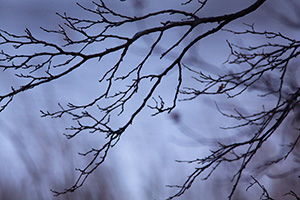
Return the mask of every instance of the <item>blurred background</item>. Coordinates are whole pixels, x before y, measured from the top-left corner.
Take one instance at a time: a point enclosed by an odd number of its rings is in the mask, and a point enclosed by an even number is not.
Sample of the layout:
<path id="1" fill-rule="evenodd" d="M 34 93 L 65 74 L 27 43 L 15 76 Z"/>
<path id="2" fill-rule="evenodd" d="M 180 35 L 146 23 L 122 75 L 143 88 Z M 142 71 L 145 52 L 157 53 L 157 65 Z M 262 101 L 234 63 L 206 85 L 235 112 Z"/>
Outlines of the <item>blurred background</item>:
<path id="1" fill-rule="evenodd" d="M 91 98 L 97 89 L 95 83 L 100 76 L 92 66 L 89 70 L 77 70 L 69 77 L 18 95 L 14 100 L 0 115 L 0 200 L 39 199 L 102 199 L 130 199 L 137 200 L 164 199 L 175 193 L 177 189 L 166 187 L 166 185 L 182 184 L 195 166 L 175 162 L 175 160 L 191 160 L 208 154 L 212 139 L 221 138 L 225 131 L 219 128 L 223 126 L 230 126 L 234 122 L 222 116 L 216 109 L 214 102 L 218 102 L 223 109 L 231 109 L 233 105 L 247 105 L 247 109 L 258 109 L 263 102 L 253 101 L 250 96 L 257 96 L 251 91 L 238 99 L 227 100 L 225 96 L 203 97 L 190 102 L 181 102 L 172 113 L 151 117 L 151 110 L 143 112 L 123 136 L 118 144 L 111 151 L 104 164 L 98 168 L 82 187 L 73 193 L 53 198 L 50 188 L 59 191 L 73 185 L 78 175 L 74 168 L 81 168 L 90 160 L 76 153 L 88 151 L 92 147 L 98 147 L 102 137 L 88 134 L 80 135 L 69 141 L 63 134 L 69 123 L 68 119 L 59 119 L 41 118 L 40 110 L 58 110 L 57 103 L 65 104 L 70 101 L 83 102 Z M 39 28 L 55 29 L 62 21 L 55 13 L 67 12 L 70 16 L 84 17 L 85 13 L 76 5 L 76 1 L 41 0 L 0 0 L 0 29 L 23 35 L 25 28 L 29 28 L 36 36 L 47 37 Z M 284 2 L 277 0 L 268 2 L 256 12 L 226 27 L 241 30 L 245 28 L 242 23 L 255 24 L 257 29 L 281 32 L 297 39 L 300 26 L 298 9 L 300 5 L 297 1 Z M 200 43 L 188 56 L 186 62 L 191 66 L 217 74 L 227 67 L 223 64 L 230 52 L 225 39 L 242 44 L 257 43 L 261 41 L 239 38 L 225 32 L 220 32 Z M 270 170 L 257 173 L 274 199 L 293 199 L 282 195 L 291 190 L 299 192 L 300 185 L 294 174 L 279 176 L 287 166 L 299 173 L 299 162 L 297 156 L 287 160 L 284 164 Z M 208 181 L 197 180 L 192 187 L 181 199 L 225 199 L 229 193 L 231 185 L 227 185 L 231 177 L 229 173 L 234 166 L 221 167 Z M 134 15 L 141 15 L 153 11 L 172 8 L 192 11 L 192 6 L 182 6 L 176 1 L 112 0 L 106 3 L 113 9 Z M 227 0 L 229 1 L 212 0 L 205 12 L 198 14 L 205 16 L 218 15 L 235 12 L 254 1 Z M 281 154 L 276 145 L 279 141 L 287 141 L 295 136 L 288 123 L 299 123 L 299 117 L 295 116 L 285 125 L 283 133 L 266 144 L 261 155 Z M 242 181 L 235 199 L 260 199 L 261 188 L 253 187 L 247 192 L 245 191 L 251 179 Z M 18 81 L 12 72 L 0 73 L 0 92 L 4 93 L 11 85 Z M 290 71 L 291 83 L 299 86 L 297 65 Z M 172 83 L 166 83 L 164 93 L 168 95 Z M 82 5 L 91 6 L 90 2 L 79 0 Z M 258 156 L 256 162 L 262 162 L 266 157 Z M 50 39 L 58 42 L 62 39 L 58 37 Z M 84 77 L 89 77 L 90 82 L 83 82 Z M 143 28 L 141 23 L 137 29 Z M 233 131 L 231 136 L 237 133 Z"/>

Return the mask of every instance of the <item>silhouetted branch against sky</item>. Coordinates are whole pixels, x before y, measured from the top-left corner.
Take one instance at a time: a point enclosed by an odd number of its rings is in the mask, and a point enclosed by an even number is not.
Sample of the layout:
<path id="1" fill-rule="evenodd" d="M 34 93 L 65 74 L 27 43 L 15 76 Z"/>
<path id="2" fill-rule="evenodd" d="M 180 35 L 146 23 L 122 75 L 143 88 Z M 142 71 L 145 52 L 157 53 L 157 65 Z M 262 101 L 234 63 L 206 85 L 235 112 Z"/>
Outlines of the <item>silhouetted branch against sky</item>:
<path id="1" fill-rule="evenodd" d="M 59 109 L 53 112 L 47 111 L 41 111 L 43 117 L 61 118 L 66 115 L 73 119 L 75 125 L 68 127 L 66 137 L 70 139 L 84 132 L 105 134 L 105 142 L 97 149 L 93 148 L 82 155 L 92 155 L 92 160 L 82 169 L 77 169 L 80 174 L 73 186 L 61 192 L 53 191 L 56 195 L 74 191 L 83 185 L 89 175 L 104 162 L 111 148 L 118 143 L 122 135 L 144 109 L 149 108 L 153 110 L 153 116 L 164 112 L 169 113 L 176 107 L 180 94 L 186 100 L 191 100 L 203 95 L 214 95 L 225 94 L 229 98 L 237 97 L 260 81 L 268 74 L 272 73 L 279 77 L 274 87 L 268 86 L 266 81 L 261 84 L 265 86 L 263 96 L 274 95 L 277 100 L 276 105 L 270 109 L 247 115 L 236 110 L 236 114 L 228 114 L 219 110 L 223 115 L 244 122 L 234 127 L 227 127 L 227 129 L 254 126 L 255 130 L 247 140 L 229 144 L 220 143 L 218 149 L 213 151 L 209 156 L 189 162 L 199 165 L 182 186 L 176 186 L 179 190 L 171 199 L 182 195 L 201 174 L 209 172 L 205 180 L 223 163 L 241 163 L 239 168 L 233 176 L 233 184 L 229 199 L 231 199 L 247 166 L 265 141 L 270 138 L 291 112 L 298 106 L 300 91 L 299 87 L 291 88 L 287 93 L 286 76 L 290 62 L 299 55 L 300 42 L 276 32 L 260 32 L 255 30 L 254 25 L 247 25 L 245 31 L 225 30 L 226 26 L 236 20 L 253 13 L 264 4 L 267 0 L 258 0 L 237 12 L 218 16 L 200 17 L 198 15 L 210 1 L 198 1 L 198 6 L 191 12 L 184 11 L 185 7 L 193 2 L 193 0 L 183 2 L 182 10 L 170 9 L 151 12 L 140 16 L 132 16 L 120 13 L 107 6 L 104 0 L 92 2 L 89 8 L 78 3 L 87 17 L 76 17 L 70 16 L 65 13 L 57 15 L 65 22 L 56 30 L 50 30 L 46 28 L 41 28 L 45 34 L 62 36 L 64 40 L 63 44 L 49 40 L 41 39 L 26 29 L 24 35 L 13 34 L 0 29 L 0 61 L 3 72 L 13 70 L 23 82 L 20 86 L 11 85 L 10 90 L 0 94 L 1 112 L 22 92 L 26 92 L 44 84 L 55 84 L 54 80 L 63 79 L 79 68 L 85 68 L 92 63 L 99 66 L 99 83 L 104 90 L 100 93 L 93 94 L 95 98 L 90 102 L 78 105 L 70 102 L 66 105 L 59 104 Z M 196 70 L 184 63 L 184 58 L 189 54 L 189 50 L 204 39 L 220 31 L 226 31 L 236 35 L 264 36 L 267 43 L 256 46 L 244 47 L 228 42 L 231 53 L 227 63 L 246 66 L 239 71 L 231 71 L 223 75 L 209 74 L 203 71 Z M 176 74 L 174 88 L 167 88 L 174 91 L 170 101 L 157 93 L 171 72 Z M 185 71 L 194 73 L 193 79 L 199 84 L 192 87 L 183 87 L 183 75 Z M 176 30 L 183 27 L 184 33 L 171 44 L 168 39 L 168 33 Z M 132 64 L 130 60 L 132 53 L 137 46 L 141 46 L 144 54 L 135 60 L 136 64 Z M 142 30 L 135 30 L 136 23 L 151 21 L 151 27 L 147 27 Z M 159 52 L 160 70 L 154 69 L 153 61 L 157 56 Z M 113 121 L 117 118 L 125 119 L 123 124 L 114 125 Z M 151 45 L 142 46 L 144 41 L 148 41 L 148 36 L 152 36 Z M 205 30 L 195 35 L 195 29 L 201 27 Z M 108 58 L 114 58 L 108 65 L 104 60 Z M 169 48 L 159 48 L 167 43 Z M 284 44 L 275 43 L 280 39 Z M 87 77 L 83 77 L 84 81 L 89 81 Z M 168 57 L 171 53 L 176 56 Z"/>

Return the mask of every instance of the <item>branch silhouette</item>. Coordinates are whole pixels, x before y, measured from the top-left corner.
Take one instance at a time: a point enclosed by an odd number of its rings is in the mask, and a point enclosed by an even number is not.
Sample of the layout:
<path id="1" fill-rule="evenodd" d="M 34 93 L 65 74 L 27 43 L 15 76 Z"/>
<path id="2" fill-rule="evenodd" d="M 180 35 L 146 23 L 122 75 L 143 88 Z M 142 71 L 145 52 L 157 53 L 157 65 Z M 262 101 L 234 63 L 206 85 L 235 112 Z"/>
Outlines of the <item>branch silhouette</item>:
<path id="1" fill-rule="evenodd" d="M 246 168 L 263 144 L 268 140 L 299 105 L 300 87 L 296 86 L 292 87 L 286 79 L 286 74 L 292 62 L 299 54 L 300 41 L 287 37 L 280 33 L 255 31 L 254 25 L 246 25 L 247 30 L 242 32 L 224 29 L 227 25 L 254 12 L 264 4 L 267 0 L 257 0 L 251 5 L 237 12 L 218 16 L 200 17 L 196 14 L 205 7 L 208 1 L 198 1 L 198 6 L 192 13 L 181 10 L 168 9 L 150 13 L 142 16 L 131 16 L 119 13 L 108 7 L 103 0 L 97 2 L 92 1 L 93 8 L 89 8 L 77 3 L 90 17 L 82 18 L 69 16 L 65 13 L 57 15 L 65 22 L 56 30 L 41 29 L 45 34 L 62 36 L 64 40 L 64 45 L 40 39 L 26 28 L 25 35 L 16 35 L 0 29 L 0 61 L 2 70 L 14 70 L 20 79 L 25 80 L 25 84 L 16 87 L 12 85 L 10 91 L 0 95 L 1 106 L 0 111 L 4 110 L 18 94 L 69 76 L 71 72 L 79 68 L 83 68 L 91 61 L 100 64 L 99 71 L 102 75 L 98 83 L 106 89 L 91 101 L 85 104 L 77 105 L 71 102 L 66 105 L 58 104 L 59 108 L 55 111 L 41 111 L 43 117 L 61 118 L 66 115 L 72 118 L 76 125 L 67 128 L 66 138 L 70 139 L 84 132 L 105 134 L 105 142 L 98 148 L 79 154 L 83 156 L 91 155 L 93 159 L 82 169 L 78 169 L 79 175 L 73 186 L 62 191 L 52 191 L 57 195 L 74 191 L 83 185 L 86 180 L 105 160 L 111 148 L 118 143 L 122 135 L 144 109 L 149 108 L 153 110 L 153 116 L 166 112 L 170 113 L 176 106 L 180 95 L 184 96 L 184 101 L 192 100 L 203 95 L 216 95 L 225 94 L 229 98 L 233 98 L 252 88 L 264 91 L 263 97 L 273 95 L 277 99 L 276 104 L 273 108 L 250 114 L 243 113 L 236 109 L 234 114 L 228 114 L 218 108 L 219 112 L 225 116 L 238 120 L 243 123 L 225 129 L 243 128 L 248 126 L 255 127 L 255 130 L 247 140 L 226 144 L 220 142 L 218 148 L 206 157 L 188 161 L 200 165 L 190 175 L 182 185 L 169 186 L 179 188 L 178 192 L 169 199 L 181 196 L 186 190 L 190 188 L 196 179 L 208 171 L 204 179 L 208 178 L 222 163 L 240 163 L 240 167 L 232 177 L 233 184 L 229 199 L 231 199 Z M 269 42 L 257 46 L 243 47 L 227 41 L 231 54 L 226 63 L 244 66 L 240 71 L 230 71 L 224 75 L 220 75 L 216 78 L 211 74 L 196 70 L 184 63 L 184 59 L 188 54 L 191 48 L 204 39 L 222 31 L 226 31 L 236 35 L 264 37 Z M 171 100 L 164 99 L 162 95 L 158 94 L 159 89 L 171 72 L 176 73 L 176 77 Z M 142 58 L 136 65 L 130 64 L 129 57 L 134 48 L 139 45 L 141 41 L 147 40 L 148 35 L 152 37 L 151 45 L 144 49 Z M 163 50 L 160 46 L 168 40 L 167 33 L 174 31 L 180 27 L 184 28 L 184 33 L 168 47 Z M 185 71 L 194 73 L 194 78 L 199 84 L 200 90 L 195 87 L 182 87 L 183 75 Z M 150 69 L 153 64 L 152 59 L 156 57 L 158 52 L 160 63 L 168 61 L 159 72 Z M 154 25 L 138 31 L 134 27 L 138 22 L 154 20 Z M 112 55 L 116 61 L 109 66 L 101 65 L 104 59 Z M 275 74 L 278 78 L 275 86 L 266 78 L 270 73 Z M 116 127 L 112 122 L 117 117 L 123 117 L 126 121 Z M 207 24 L 211 25 L 202 33 L 194 34 L 197 27 L 201 27 Z M 297 144 L 298 139 L 296 139 L 287 155 L 294 149 Z M 189 5 L 193 0 L 183 2 L 182 6 Z M 15 51 L 5 51 L 9 47 L 13 47 Z M 176 56 L 171 58 L 167 56 L 172 52 Z M 95 52 L 95 45 L 101 50 Z M 123 114 L 130 111 L 129 115 Z"/>

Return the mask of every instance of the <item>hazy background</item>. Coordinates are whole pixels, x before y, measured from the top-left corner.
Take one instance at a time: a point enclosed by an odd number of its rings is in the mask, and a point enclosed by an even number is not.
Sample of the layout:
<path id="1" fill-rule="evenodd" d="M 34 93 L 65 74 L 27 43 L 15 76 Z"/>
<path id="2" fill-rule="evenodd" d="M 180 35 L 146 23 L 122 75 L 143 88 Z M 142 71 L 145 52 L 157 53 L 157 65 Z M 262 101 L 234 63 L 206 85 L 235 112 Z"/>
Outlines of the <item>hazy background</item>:
<path id="1" fill-rule="evenodd" d="M 163 199 L 177 191 L 164 186 L 168 184 L 182 184 L 186 177 L 194 167 L 186 164 L 175 163 L 175 160 L 188 160 L 197 158 L 208 153 L 206 138 L 218 138 L 222 132 L 219 127 L 225 125 L 230 125 L 231 121 L 221 116 L 215 109 L 214 101 L 221 102 L 226 100 L 225 96 L 200 98 L 188 103 L 180 103 L 174 112 L 179 118 L 165 114 L 150 118 L 151 111 L 145 111 L 136 119 L 134 123 L 122 137 L 118 145 L 112 149 L 104 164 L 89 178 L 84 186 L 74 193 L 56 198 L 52 197 L 51 189 L 61 190 L 72 185 L 77 177 L 76 168 L 83 167 L 88 160 L 76 154 L 100 145 L 95 135 L 84 134 L 68 141 L 62 134 L 69 123 L 63 119 L 56 119 L 40 118 L 40 110 L 56 110 L 58 102 L 65 104 L 70 101 L 84 101 L 90 98 L 89 94 L 93 94 L 97 86 L 92 80 L 97 80 L 101 75 L 94 73 L 92 66 L 89 70 L 78 70 L 71 74 L 69 78 L 56 81 L 49 85 L 40 87 L 17 96 L 7 109 L 0 114 L 0 199 L 104 199 Z M 79 17 L 86 15 L 80 8 L 76 6 L 75 1 L 42 0 L 0 0 L 0 29 L 18 34 L 22 34 L 25 28 L 29 28 L 37 36 L 46 37 L 43 32 L 39 30 L 40 26 L 54 30 L 63 21 L 54 14 L 66 12 L 70 15 Z M 280 13 L 289 13 L 292 20 L 295 17 L 290 7 L 278 0 L 266 2 L 262 8 L 247 17 L 235 22 L 228 27 L 244 30 L 242 23 L 255 23 L 257 28 L 280 31 L 296 37 L 300 28 L 295 24 L 282 23 Z M 232 35 L 222 32 L 205 40 L 196 47 L 195 54 L 191 54 L 186 62 L 195 68 L 203 69 L 217 73 L 222 72 L 223 62 L 227 59 L 229 52 L 225 40 Z M 229 178 L 230 167 L 221 170 L 207 182 L 196 181 L 191 189 L 180 199 L 219 199 L 227 196 L 229 187 L 226 183 Z M 165 8 L 181 8 L 178 1 L 149 1 L 135 0 L 119 1 L 115 0 L 107 3 L 113 9 L 137 15 Z M 209 7 L 201 16 L 219 15 L 236 11 L 251 4 L 252 0 L 243 1 L 237 0 L 220 1 L 216 0 L 211 0 Z M 14 83 L 13 72 L 9 72 L 4 75 L 0 73 L 0 92 L 2 93 Z M 244 101 L 249 101 L 249 109 L 255 109 L 256 104 L 247 97 L 242 97 Z M 248 44 L 249 42 L 234 37 L 229 39 L 236 42 Z M 172 83 L 166 83 L 164 93 L 171 93 L 168 88 L 172 87 Z M 239 193 L 243 194 L 248 183 L 242 184 Z M 249 195 L 256 190 L 260 196 L 260 190 L 253 188 L 245 195 Z M 276 183 L 270 185 L 270 191 L 276 191 Z M 238 100 L 232 100 L 226 105 L 237 104 Z M 240 199 L 254 199 L 250 196 L 241 196 Z M 77 1 L 85 5 L 89 5 L 88 1 Z M 50 39 L 61 41 L 59 37 Z M 87 76 L 91 82 L 85 82 Z M 191 6 L 182 8 L 190 10 Z M 267 182 L 271 180 L 262 178 Z M 136 28 L 142 28 L 142 24 Z"/>

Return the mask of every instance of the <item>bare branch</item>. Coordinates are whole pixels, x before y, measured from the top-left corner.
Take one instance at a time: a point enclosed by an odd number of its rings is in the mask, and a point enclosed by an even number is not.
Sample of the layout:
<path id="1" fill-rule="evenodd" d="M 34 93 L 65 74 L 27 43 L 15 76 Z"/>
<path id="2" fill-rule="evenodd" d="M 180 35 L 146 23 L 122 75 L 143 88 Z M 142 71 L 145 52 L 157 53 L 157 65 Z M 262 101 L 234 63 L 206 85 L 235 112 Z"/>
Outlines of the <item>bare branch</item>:
<path id="1" fill-rule="evenodd" d="M 73 71 L 86 66 L 87 62 L 100 64 L 99 71 L 100 76 L 99 83 L 105 90 L 88 102 L 80 104 L 70 103 L 63 105 L 58 103 L 58 111 L 41 111 L 43 117 L 51 117 L 55 118 L 70 117 L 74 124 L 67 128 L 65 134 L 68 140 L 84 133 L 98 133 L 104 135 L 105 140 L 97 149 L 93 148 L 79 155 L 86 156 L 91 154 L 92 158 L 83 169 L 77 169 L 79 175 L 73 186 L 60 192 L 52 191 L 57 195 L 72 192 L 81 187 L 89 176 L 95 170 L 105 161 L 110 149 L 116 145 L 124 133 L 142 111 L 148 108 L 153 109 L 153 116 L 163 113 L 169 113 L 176 107 L 178 99 L 192 100 L 204 95 L 224 95 L 230 98 L 236 98 L 248 91 L 255 89 L 261 92 L 259 98 L 275 98 L 275 104 L 266 108 L 262 105 L 261 110 L 247 113 L 235 108 L 232 112 L 222 111 L 216 103 L 217 109 L 222 115 L 240 121 L 233 126 L 222 127 L 227 130 L 236 129 L 243 131 L 250 127 L 251 132 L 243 138 L 236 138 L 234 142 L 222 141 L 206 157 L 182 162 L 198 165 L 182 185 L 172 185 L 179 190 L 170 199 L 181 196 L 199 178 L 206 180 L 223 165 L 227 164 L 238 163 L 238 168 L 232 170 L 232 188 L 228 198 L 232 199 L 237 188 L 248 167 L 267 140 L 271 138 L 299 106 L 300 88 L 296 83 L 292 86 L 287 77 L 291 67 L 299 55 L 300 41 L 276 32 L 262 31 L 257 31 L 253 25 L 246 25 L 246 31 L 237 31 L 224 29 L 226 25 L 255 11 L 264 4 L 267 0 L 257 0 L 251 5 L 235 13 L 217 16 L 205 17 L 200 17 L 196 15 L 209 1 L 197 1 L 198 6 L 193 13 L 180 10 L 168 9 L 150 13 L 140 16 L 131 16 L 119 13 L 106 5 L 104 1 L 92 2 L 93 9 L 77 4 L 91 16 L 84 19 L 69 16 L 65 13 L 57 15 L 65 22 L 55 30 L 42 29 L 44 34 L 56 34 L 64 38 L 64 44 L 58 44 L 40 39 L 25 28 L 25 35 L 16 35 L 0 30 L 0 61 L 2 70 L 15 70 L 18 78 L 26 82 L 20 86 L 12 85 L 9 92 L 0 95 L 1 113 L 18 94 L 67 76 Z M 221 31 L 226 31 L 236 36 L 263 37 L 266 42 L 256 46 L 243 46 L 227 41 L 231 54 L 225 64 L 240 66 L 220 75 L 195 70 L 183 62 L 192 48 L 201 41 Z M 141 60 L 136 59 L 135 63 L 130 63 L 130 54 L 135 52 L 135 47 L 142 45 L 149 35 L 154 39 L 142 54 Z M 168 34 L 178 28 L 184 29 L 183 34 L 161 51 L 160 47 L 167 40 Z M 289 150 L 284 156 L 270 161 L 263 166 L 269 166 L 286 159 L 294 150 L 298 144 L 299 136 L 290 143 Z M 167 77 L 173 77 L 172 97 L 166 99 L 159 89 L 168 81 Z M 197 83 L 190 86 L 184 86 L 184 72 L 193 74 L 192 79 Z M 146 22 L 152 20 L 156 24 L 138 31 L 134 27 L 141 21 Z M 254 182 L 250 186 L 257 184 L 263 191 L 261 198 L 272 199 L 264 187 L 253 177 Z M 103 60 L 111 55 L 115 59 L 107 66 L 103 64 Z M 153 63 L 167 63 L 160 67 L 158 71 L 154 70 Z M 122 118 L 122 123 L 116 125 L 111 122 L 118 118 Z M 181 5 L 189 5 L 196 2 L 191 0 L 187 0 Z M 195 31 L 199 27 L 207 28 L 201 33 Z M 175 76 L 170 76 L 171 72 L 175 72 Z M 11 46 L 15 51 L 10 51 Z M 171 52 L 174 57 L 170 58 Z M 34 52 L 29 50 L 35 48 Z M 204 25 L 209 24 L 209 28 Z M 123 32 L 119 30 L 128 30 Z"/>

